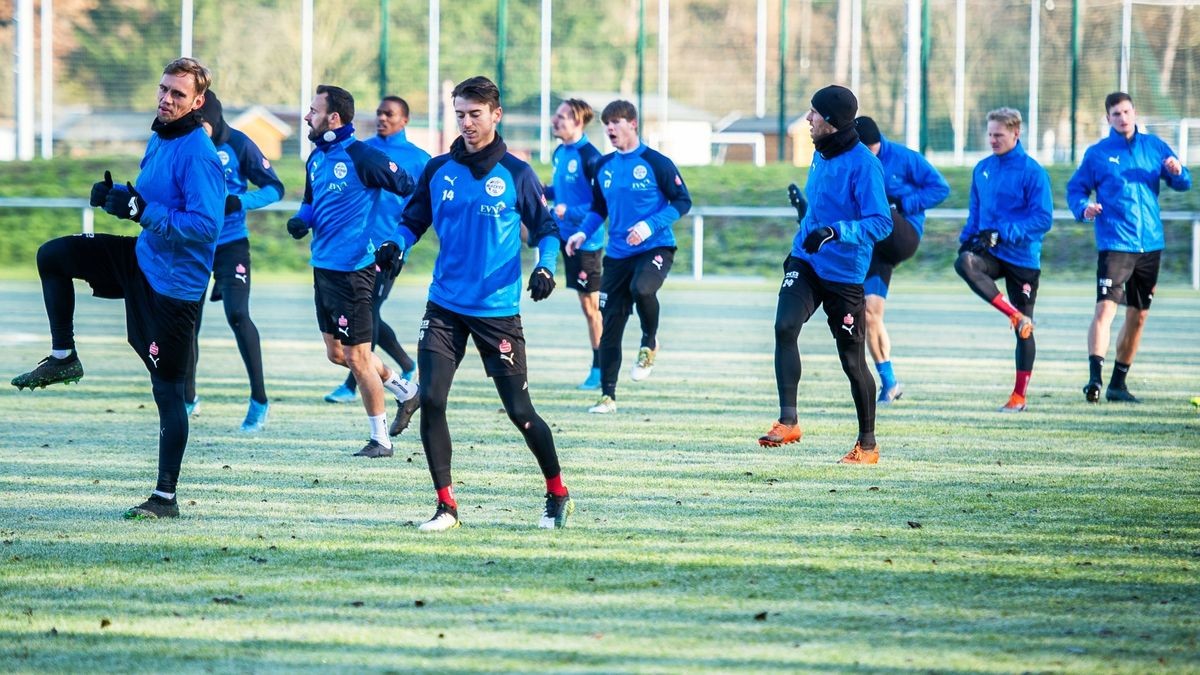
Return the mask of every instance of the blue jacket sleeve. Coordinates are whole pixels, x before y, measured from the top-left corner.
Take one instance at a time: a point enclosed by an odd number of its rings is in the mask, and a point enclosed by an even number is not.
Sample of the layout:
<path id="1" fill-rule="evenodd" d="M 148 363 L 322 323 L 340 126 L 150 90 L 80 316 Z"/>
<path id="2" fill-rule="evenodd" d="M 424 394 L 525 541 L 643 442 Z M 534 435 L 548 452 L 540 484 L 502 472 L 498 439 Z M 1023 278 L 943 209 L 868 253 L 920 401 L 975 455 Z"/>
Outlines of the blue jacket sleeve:
<path id="1" fill-rule="evenodd" d="M 247 138 L 242 142 L 238 143 L 235 148 L 238 158 L 240 170 L 249 182 L 259 187 L 258 190 L 248 191 L 239 196 L 244 210 L 258 209 L 280 200 L 285 192 L 284 187 L 273 168 L 253 142 Z"/>
<path id="2" fill-rule="evenodd" d="M 1026 209 L 1026 217 L 1003 223 L 999 235 L 1002 241 L 1013 243 L 1023 243 L 1038 239 L 1052 228 L 1053 206 L 1052 194 L 1047 172 L 1039 166 L 1032 165 L 1027 168 L 1023 186 Z"/>
<path id="3" fill-rule="evenodd" d="M 978 232 L 979 212 L 978 179 L 977 181 L 978 165 L 973 172 L 971 185 L 969 195 L 967 220 L 959 237 L 959 242 L 964 243 Z"/>
<path id="4" fill-rule="evenodd" d="M 656 153 L 646 158 L 654 170 L 659 189 L 668 203 L 662 209 L 644 219 L 653 233 L 670 227 L 676 221 L 690 210 L 692 202 L 686 186 L 676 166 L 666 157 Z"/>
<path id="5" fill-rule="evenodd" d="M 607 155 L 596 162 L 593 168 L 593 177 L 591 181 L 592 193 L 592 200 L 588 212 L 584 217 L 578 229 L 589 239 L 608 217 L 608 209 L 606 200 L 599 181 L 594 178 L 599 174 L 599 169 L 611 155 Z"/>
<path id="6" fill-rule="evenodd" d="M 940 204 L 949 196 L 950 188 L 943 176 L 921 155 L 913 153 L 909 169 L 909 183 L 912 187 L 911 191 L 901 198 L 901 208 L 903 213 L 909 215 L 923 212 Z"/>
<path id="7" fill-rule="evenodd" d="M 1095 188 L 1095 183 L 1092 173 L 1091 154 L 1089 151 L 1068 182 L 1067 187 L 1067 204 L 1077 221 L 1084 221 L 1084 211 L 1090 200 L 1090 196 Z"/>
<path id="8" fill-rule="evenodd" d="M 148 202 L 140 221 L 140 225 L 167 240 L 180 240 L 202 242 L 216 242 L 224 219 L 225 182 L 223 172 L 214 152 L 211 157 L 197 157 L 183 163 L 177 168 L 179 185 L 184 186 L 184 204 L 182 210 L 175 210 L 162 203 Z"/>
<path id="9" fill-rule="evenodd" d="M 588 144 L 581 149 L 580 153 L 583 165 L 582 172 L 589 185 L 594 184 L 598 165 L 601 155 L 592 145 Z M 590 204 L 582 203 L 568 207 L 564 220 L 577 226 L 583 222 L 590 211 Z"/>
<path id="10" fill-rule="evenodd" d="M 851 187 L 854 195 L 853 201 L 859 206 L 859 219 L 838 221 L 829 225 L 838 232 L 838 239 L 848 244 L 857 245 L 876 242 L 884 238 L 891 232 L 892 220 L 885 192 L 882 167 L 878 162 L 861 165 L 855 173 Z"/>
<path id="11" fill-rule="evenodd" d="M 1161 173 L 1162 178 L 1172 190 L 1181 192 L 1189 190 L 1192 183 L 1189 169 L 1185 166 L 1182 167 L 1182 172 L 1178 175 L 1174 175 L 1167 171 L 1160 161 Z M 1165 142 L 1160 141 L 1163 149 L 1163 153 L 1162 161 L 1164 161 L 1169 157 L 1179 158 Z"/>
<path id="12" fill-rule="evenodd" d="M 305 188 L 300 207 L 295 217 L 301 218 L 306 223 L 311 226 L 313 221 L 313 214 L 312 210 L 313 196 L 311 180 L 311 173 L 308 165 L 312 156 L 310 152 L 310 157 L 305 163 Z"/>
<path id="13" fill-rule="evenodd" d="M 347 145 L 346 151 L 353 161 L 357 175 L 364 186 L 371 188 L 380 188 L 403 197 L 411 195 L 415 187 L 415 181 L 382 151 L 360 142 Z"/>
<path id="14" fill-rule="evenodd" d="M 405 249 L 409 248 L 419 240 L 432 224 L 432 203 L 429 185 L 433 174 L 450 158 L 447 154 L 429 161 L 417 182 L 414 190 L 401 215 L 401 226 L 397 230 L 397 236 L 401 239 Z"/>
<path id="15" fill-rule="evenodd" d="M 556 241 L 554 245 L 557 249 L 560 236 L 558 227 L 546 206 L 543 196 L 543 189 L 534 171 L 527 165 L 517 168 L 516 177 L 517 202 L 516 207 L 522 222 L 528 230 L 528 245 L 535 248 L 542 240 L 548 237 Z"/>

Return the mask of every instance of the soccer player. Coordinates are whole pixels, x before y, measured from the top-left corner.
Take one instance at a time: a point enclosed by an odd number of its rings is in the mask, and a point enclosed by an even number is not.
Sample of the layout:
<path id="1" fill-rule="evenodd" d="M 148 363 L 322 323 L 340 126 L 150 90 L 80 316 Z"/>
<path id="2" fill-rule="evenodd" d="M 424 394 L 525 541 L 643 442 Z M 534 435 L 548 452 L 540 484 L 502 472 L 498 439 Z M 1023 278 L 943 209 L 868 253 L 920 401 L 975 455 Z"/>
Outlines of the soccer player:
<path id="1" fill-rule="evenodd" d="M 1027 406 L 1027 392 L 1036 353 L 1033 317 L 1040 275 L 1040 258 L 1043 237 L 1052 228 L 1052 199 L 1048 175 L 1035 159 L 1026 154 L 1019 140 L 1022 118 L 1019 111 L 1005 107 L 988 112 L 987 135 L 993 154 L 979 162 L 973 170 L 967 221 L 959 237 L 960 247 L 954 268 L 976 294 L 1008 317 L 1017 339 L 1015 385 L 1009 399 L 999 410 L 1007 413 L 1024 411 Z M 1008 297 L 1000 292 L 994 281 L 1005 278 Z"/>
<path id="2" fill-rule="evenodd" d="M 574 256 L 607 218 L 609 222 L 608 250 L 604 259 L 600 301 L 603 325 L 599 348 L 602 396 L 588 412 L 601 414 L 616 413 L 616 386 L 622 359 L 621 342 L 628 319 L 636 306 L 641 324 L 641 340 L 636 362 L 629 375 L 634 382 L 650 377 L 659 345 L 657 338 L 660 310 L 657 293 L 667 278 L 676 248 L 672 224 L 691 209 L 691 198 L 678 170 L 670 159 L 642 144 L 638 136 L 638 117 L 636 107 L 628 101 L 618 100 L 607 105 L 601 115 L 609 140 L 617 150 L 601 158 L 596 167 L 591 208 L 580 227 L 566 242 L 565 253 Z"/>
<path id="3" fill-rule="evenodd" d="M 880 378 L 880 389 L 876 404 L 888 405 L 903 396 L 903 385 L 895 376 L 891 359 L 891 343 L 884 321 L 885 304 L 894 267 L 915 255 L 923 234 L 925 211 L 943 202 L 949 194 L 949 185 L 937 170 L 920 154 L 883 136 L 872 118 L 863 116 L 854 120 L 860 139 L 883 165 L 886 196 L 890 205 L 893 224 L 892 232 L 874 246 L 864 285 L 866 316 L 866 341 Z"/>
<path id="4" fill-rule="evenodd" d="M 159 414 L 157 483 L 147 501 L 124 512 L 127 519 L 178 517 L 176 488 L 189 431 L 184 392 L 186 373 L 192 361 L 194 327 L 212 269 L 213 256 L 224 215 L 225 183 L 215 148 L 201 126 L 199 111 L 212 78 L 207 68 L 191 58 L 180 58 L 166 65 L 158 87 L 158 104 L 151 137 L 135 183 L 115 184 L 109 172 L 92 187 L 90 203 L 119 218 L 136 222 L 143 228 L 137 238 L 104 234 L 64 237 L 45 242 L 38 251 L 37 262 L 51 334 L 51 353 L 36 368 L 11 380 L 18 390 L 79 381 L 85 373 L 75 349 L 73 317 L 75 306 L 73 279 L 85 280 L 98 298 L 124 299 L 128 341 L 149 371 L 153 395 Z"/>
<path id="5" fill-rule="evenodd" d="M 1109 346 L 1111 325 L 1119 304 L 1126 304 L 1126 318 L 1117 338 L 1116 359 L 1105 397 L 1109 402 L 1140 402 L 1127 389 L 1126 377 L 1138 349 L 1156 285 L 1164 239 L 1158 201 L 1161 181 L 1175 191 L 1185 191 L 1191 188 L 1191 176 L 1170 147 L 1156 136 L 1137 131 L 1135 110 L 1130 95 L 1118 91 L 1106 96 L 1105 109 L 1111 127 L 1109 136 L 1089 148 L 1067 187 L 1068 205 L 1078 220 L 1094 220 L 1097 251 L 1097 302 L 1088 333 L 1090 379 L 1083 389 L 1087 402 L 1099 402 L 1104 358 Z"/>
<path id="6" fill-rule="evenodd" d="M 881 162 L 860 141 L 854 122 L 857 106 L 856 96 L 847 88 L 832 84 L 814 93 L 807 117 L 815 150 L 805 190 L 808 206 L 800 222 L 791 253 L 785 261 L 775 321 L 775 369 L 780 409 L 779 418 L 758 441 L 763 447 L 775 447 L 799 441 L 803 433 L 798 421 L 798 389 L 801 376 L 801 360 L 797 342 L 802 327 L 823 304 L 844 373 L 848 377 L 858 420 L 858 435 L 853 448 L 838 461 L 847 464 L 878 464 L 879 446 L 874 435 L 875 411 L 874 383 L 866 363 L 863 330 L 865 309 L 863 284 L 874 244 L 888 236 L 893 224 L 885 192 Z"/>
<path id="7" fill-rule="evenodd" d="M 529 165 L 510 154 L 496 127 L 503 115 L 498 87 L 486 77 L 476 76 L 460 82 L 451 93 L 460 135 L 448 153 L 431 159 L 418 182 L 417 189 L 405 210 L 396 241 L 385 243 L 375 257 L 381 270 L 393 274 L 402 255 L 432 226 L 440 241 L 427 305 L 418 340 L 418 366 L 422 377 L 420 433 L 437 497 L 435 516 L 418 527 L 422 532 L 441 532 L 460 526 L 451 473 L 452 446 L 446 414 L 449 390 L 471 338 L 509 416 L 535 457 L 545 478 L 546 492 L 539 528 L 563 528 L 575 507 L 563 482 L 551 430 L 534 408 L 528 392 L 525 343 L 519 311 L 521 284 L 520 248 L 522 223 L 527 228 L 529 245 L 538 248 L 539 260 L 528 281 L 533 301 L 546 299 L 555 286 L 554 277 L 561 240 L 543 199 L 543 188 Z"/>
<path id="8" fill-rule="evenodd" d="M 562 237 L 568 237 L 578 230 L 592 203 L 592 182 L 600 155 L 583 131 L 595 116 L 590 104 L 580 99 L 569 99 L 560 104 L 552 118 L 552 133 L 563 142 L 554 151 L 552 185 L 546 188 L 546 198 L 556 203 L 552 212 Z M 586 238 L 576 255 L 566 255 L 564 246 L 565 277 L 576 290 L 587 325 L 593 357 L 589 375 L 577 388 L 584 390 L 600 389 L 601 384 L 599 347 L 602 325 L 599 298 L 602 276 L 602 265 L 605 231 L 599 227 L 590 237 Z"/>
<path id="9" fill-rule="evenodd" d="M 259 331 L 249 315 L 251 279 L 251 260 L 245 212 L 266 206 L 281 199 L 285 189 L 269 162 L 251 139 L 225 122 L 221 103 L 212 90 L 206 93 L 200 113 L 205 131 L 212 140 L 223 169 L 227 194 L 224 205 L 225 217 L 218 240 L 213 265 L 214 284 L 211 300 L 222 301 L 227 322 L 232 330 L 250 381 L 249 407 L 240 429 L 245 432 L 259 432 L 266 423 L 269 407 L 264 381 Z M 201 312 L 197 315 L 193 344 L 193 360 L 188 372 L 185 388 L 185 402 L 190 417 L 199 401 L 196 390 L 196 372 L 199 355 L 199 337 L 203 306 L 201 301 Z M 258 186 L 257 190 L 248 190 L 249 183 Z"/>
<path id="10" fill-rule="evenodd" d="M 364 143 L 382 151 L 411 177 L 419 177 L 430 157 L 428 153 L 407 140 L 405 129 L 409 120 L 409 106 L 405 100 L 397 96 L 385 96 L 376 110 L 376 135 Z M 392 274 L 377 274 L 373 294 L 373 312 L 372 351 L 377 344 L 400 365 L 402 379 L 414 381 L 416 365 L 400 343 L 394 330 L 382 319 L 381 308 L 389 295 L 395 279 Z M 377 237 L 380 242 L 394 237 L 403 209 L 409 198 L 385 192 L 381 194 L 380 209 L 385 211 L 377 221 L 383 229 Z M 353 402 L 357 397 L 357 383 L 353 374 L 349 374 L 343 384 L 324 397 L 325 401 L 333 403 Z"/>
<path id="11" fill-rule="evenodd" d="M 353 131 L 354 100 L 348 91 L 332 85 L 319 85 L 304 118 L 310 129 L 308 137 L 316 144 L 306 163 L 306 189 L 299 212 L 286 223 L 289 233 L 298 240 L 312 230 L 311 250 L 317 318 L 329 361 L 350 370 L 358 382 L 370 429 L 370 440 L 355 456 L 375 458 L 394 455 L 390 435 L 395 435 L 406 426 L 417 405 L 417 387 L 381 362 L 371 349 L 373 323 L 373 295 L 377 272 L 374 253 L 383 241 L 377 237 L 386 224 L 377 222 L 390 216 L 378 206 L 385 191 L 402 197 L 413 193 L 414 180 L 382 152 L 355 139 Z M 390 431 L 385 416 L 384 389 L 396 397 L 398 408 L 395 423 Z"/>

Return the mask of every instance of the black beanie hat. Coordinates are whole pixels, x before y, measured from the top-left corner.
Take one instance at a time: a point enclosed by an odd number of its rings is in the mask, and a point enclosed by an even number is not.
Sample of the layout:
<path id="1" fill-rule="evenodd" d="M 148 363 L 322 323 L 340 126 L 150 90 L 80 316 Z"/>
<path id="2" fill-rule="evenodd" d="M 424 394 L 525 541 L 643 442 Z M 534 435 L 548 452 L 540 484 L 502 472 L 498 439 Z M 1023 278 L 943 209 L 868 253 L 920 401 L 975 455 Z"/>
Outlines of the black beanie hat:
<path id="1" fill-rule="evenodd" d="M 222 105 L 215 93 L 211 89 L 204 94 L 205 99 L 199 112 L 202 119 L 215 129 L 219 128 L 223 119 L 223 110 Z"/>
<path id="2" fill-rule="evenodd" d="M 872 145 L 881 142 L 882 138 L 878 127 L 876 123 L 871 117 L 866 116 L 862 116 L 855 119 L 855 124 L 860 141 L 866 145 Z"/>
<path id="3" fill-rule="evenodd" d="M 825 121 L 838 129 L 844 129 L 853 125 L 854 117 L 857 112 L 858 104 L 856 97 L 849 89 L 836 85 L 830 85 L 814 93 L 811 101 L 812 107 L 823 117 Z"/>

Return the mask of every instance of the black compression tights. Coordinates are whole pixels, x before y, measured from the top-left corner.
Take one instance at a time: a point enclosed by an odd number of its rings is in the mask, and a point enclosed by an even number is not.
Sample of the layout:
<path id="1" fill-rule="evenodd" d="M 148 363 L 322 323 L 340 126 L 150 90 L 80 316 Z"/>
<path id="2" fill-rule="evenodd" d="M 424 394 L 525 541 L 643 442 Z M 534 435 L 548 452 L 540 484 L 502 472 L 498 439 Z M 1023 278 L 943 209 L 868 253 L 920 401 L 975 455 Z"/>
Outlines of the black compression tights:
<path id="1" fill-rule="evenodd" d="M 260 334 L 249 313 L 249 288 L 232 284 L 220 290 L 225 316 L 229 325 L 232 330 L 249 379 L 252 399 L 260 403 L 267 403 L 263 370 Z M 188 374 L 184 393 L 186 401 L 194 401 L 196 397 L 196 370 L 200 352 L 198 338 L 200 332 L 204 303 L 202 298 L 195 326 L 193 349 L 195 360 Z"/>
<path id="2" fill-rule="evenodd" d="M 158 409 L 160 423 L 158 476 L 156 490 L 168 493 L 174 493 L 188 439 L 189 430 L 187 413 L 184 404 L 184 385 L 183 381 L 171 382 L 152 374 L 151 378 L 153 395 Z"/>
<path id="3" fill-rule="evenodd" d="M 428 464 L 435 487 L 439 489 L 451 485 L 452 445 L 446 415 L 448 396 L 457 365 L 452 359 L 426 351 L 418 351 L 418 362 L 421 373 L 421 399 L 420 430 Z M 505 410 L 513 424 L 521 431 L 527 445 L 537 460 L 544 477 L 549 478 L 559 475 L 560 468 L 550 428 L 536 412 L 529 397 L 524 374 L 492 378 Z"/>

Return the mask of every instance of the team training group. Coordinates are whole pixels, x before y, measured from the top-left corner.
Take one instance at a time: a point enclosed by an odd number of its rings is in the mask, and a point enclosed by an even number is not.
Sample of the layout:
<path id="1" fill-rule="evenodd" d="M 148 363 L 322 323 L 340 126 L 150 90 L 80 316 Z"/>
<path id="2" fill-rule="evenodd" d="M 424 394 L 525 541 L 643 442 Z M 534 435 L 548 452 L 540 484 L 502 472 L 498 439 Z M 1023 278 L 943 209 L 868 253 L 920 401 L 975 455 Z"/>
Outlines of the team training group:
<path id="1" fill-rule="evenodd" d="M 555 289 L 560 251 L 587 323 L 593 358 L 582 388 L 600 390 L 590 413 L 616 414 L 623 332 L 635 309 L 642 329 L 630 380 L 650 377 L 658 351 L 659 291 L 671 270 L 676 246 L 672 225 L 692 207 L 687 186 L 672 160 L 641 143 L 637 108 L 623 99 L 609 103 L 599 115 L 613 152 L 602 155 L 584 133 L 595 112 L 578 98 L 562 101 L 552 118 L 556 147 L 552 183 L 544 188 L 530 166 L 510 153 L 497 128 L 503 114 L 499 89 L 481 75 L 460 82 L 451 93 L 459 135 L 447 153 L 433 158 L 405 139 L 409 105 L 400 97 L 386 96 L 376 110 L 376 137 L 356 140 L 354 98 L 340 86 L 318 85 L 304 119 L 314 148 L 307 160 L 303 201 L 286 228 L 295 239 L 310 237 L 316 316 L 328 359 L 350 373 L 325 399 L 331 402 L 363 401 L 371 437 L 356 456 L 384 458 L 418 409 L 420 435 L 436 494 L 436 511 L 418 529 L 438 533 L 461 524 L 451 474 L 452 447 L 446 412 L 451 384 L 471 339 L 510 419 L 535 457 L 547 485 L 538 526 L 561 529 L 574 511 L 549 427 L 531 403 L 519 306 L 523 285 L 536 303 Z M 202 307 L 212 279 L 211 301 L 221 301 L 249 376 L 250 396 L 242 431 L 261 431 L 269 412 L 258 331 L 249 314 L 251 263 L 245 212 L 281 200 L 285 190 L 268 160 L 246 135 L 226 124 L 206 66 L 182 57 L 163 68 L 150 140 L 135 181 L 114 180 L 109 171 L 91 189 L 90 204 L 142 226 L 138 237 L 99 234 L 61 237 L 42 244 L 36 257 L 51 334 L 51 354 L 11 383 L 20 389 L 80 381 L 84 371 L 74 343 L 74 278 L 86 281 L 98 297 L 124 300 L 129 343 L 145 363 L 159 416 L 157 482 L 148 499 L 123 514 L 135 520 L 178 517 L 176 491 L 192 413 L 199 402 L 195 384 Z M 780 415 L 758 442 L 770 448 L 799 441 L 800 330 L 822 305 L 856 406 L 859 436 L 840 464 L 877 464 L 881 452 L 874 429 L 876 408 L 901 398 L 905 390 L 893 369 L 884 312 L 893 269 L 917 251 L 927 210 L 947 199 L 950 186 L 922 155 L 883 136 L 871 117 L 860 117 L 854 92 L 832 84 L 814 93 L 807 119 L 815 149 L 805 188 L 788 187 L 799 225 L 783 271 L 775 320 L 775 371 Z M 1137 128 L 1133 100 L 1119 91 L 1103 101 L 1110 133 L 1088 150 L 1067 186 L 1067 203 L 1077 219 L 1094 222 L 1098 257 L 1095 313 L 1088 334 L 1089 378 L 1082 391 L 1088 402 L 1138 403 L 1125 385 L 1154 295 L 1164 238 L 1157 197 L 1162 183 L 1179 192 L 1191 188 L 1190 173 L 1164 141 Z M 1043 238 L 1052 226 L 1052 194 L 1048 174 L 1021 146 L 1021 113 L 1004 107 L 986 115 L 991 154 L 975 166 L 955 270 L 975 293 L 1007 317 L 1017 340 L 1015 385 L 1001 412 L 1023 412 L 1036 351 L 1034 315 Z M 432 226 L 440 242 L 413 361 L 379 313 L 408 252 Z M 1118 305 L 1127 307 L 1107 388 L 1102 370 Z M 523 282 L 521 244 L 536 249 L 536 266 Z M 865 359 L 868 347 L 880 379 L 878 391 Z M 386 394 L 397 400 L 395 418 L 387 424 Z M 374 353 L 376 344 L 397 363 L 393 369 Z"/>

